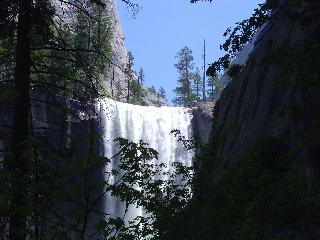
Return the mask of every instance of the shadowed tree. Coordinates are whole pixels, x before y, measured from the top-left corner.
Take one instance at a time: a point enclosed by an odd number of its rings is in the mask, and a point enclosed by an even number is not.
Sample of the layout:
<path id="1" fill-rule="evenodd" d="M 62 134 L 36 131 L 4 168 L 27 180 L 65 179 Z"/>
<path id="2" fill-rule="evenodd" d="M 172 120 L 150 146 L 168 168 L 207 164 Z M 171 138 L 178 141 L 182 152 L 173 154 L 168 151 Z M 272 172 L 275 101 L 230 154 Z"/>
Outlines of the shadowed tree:
<path id="1" fill-rule="evenodd" d="M 112 160 L 96 154 L 95 145 L 99 136 L 91 121 L 97 118 L 93 100 L 101 96 L 99 74 L 107 70 L 108 56 L 108 50 L 103 48 L 101 37 L 105 42 L 101 21 L 99 26 L 99 20 L 102 13 L 88 2 L 78 1 L 54 1 L 59 4 L 52 6 L 49 1 L 42 0 L 24 1 L 1 1 L 1 14 L 0 57 L 0 115 L 2 121 L 0 127 L 0 145 L 1 149 L 0 162 L 0 238 L 13 240 L 78 239 L 96 239 L 96 233 L 108 239 L 140 239 L 146 232 L 156 234 L 156 230 L 148 231 L 154 224 L 148 221 L 118 228 L 124 219 L 114 219 L 95 205 L 109 192 L 130 204 L 140 204 L 150 213 L 164 206 L 153 193 L 168 188 L 161 193 L 168 198 L 168 207 L 171 200 L 178 209 L 180 203 L 176 203 L 176 196 L 185 204 L 186 194 L 180 190 L 181 186 L 168 187 L 172 184 L 172 178 L 165 182 L 155 181 L 153 173 L 162 167 L 153 164 L 157 154 L 153 149 L 146 148 L 144 142 L 132 143 L 124 139 L 118 139 L 120 150 L 116 155 L 120 157 L 122 163 L 120 167 L 104 173 L 109 176 L 118 176 L 121 181 L 111 184 L 103 178 L 100 185 L 95 174 L 102 173 L 101 169 Z M 149 187 L 150 195 L 145 195 L 136 188 L 137 184 Z M 99 214 L 101 221 L 97 222 L 90 221 L 91 214 Z M 80 130 L 75 137 L 73 131 L 77 126 Z M 73 15 L 75 21 L 67 21 Z M 107 64 L 101 65 L 100 58 Z M 102 7 L 103 3 L 96 1 Z M 35 113 L 43 110 L 39 115 Z M 171 177 L 173 173 L 166 173 Z"/>
<path id="2" fill-rule="evenodd" d="M 1 152 L 7 153 L 0 156 L 1 166 L 1 216 L 0 215 L 2 226 L 1 239 L 27 239 L 33 231 L 35 239 L 39 239 L 39 215 L 41 202 L 39 193 L 40 175 L 46 175 L 46 172 L 39 173 L 39 161 L 45 162 L 51 157 L 42 155 L 50 146 L 45 143 L 43 135 L 39 129 L 33 116 L 34 111 L 39 103 L 54 107 L 56 111 L 71 111 L 67 106 L 59 107 L 54 99 L 64 96 L 69 96 L 80 101 L 85 104 L 94 96 L 99 95 L 98 90 L 93 82 L 93 70 L 89 66 L 91 55 L 85 62 L 83 59 L 86 53 L 99 55 L 97 49 L 93 49 L 91 44 L 73 46 L 74 31 L 70 30 L 72 26 L 71 22 L 66 23 L 64 12 L 66 10 L 70 13 L 71 9 L 75 9 L 82 13 L 88 18 L 98 19 L 99 16 L 94 17 L 88 9 L 81 7 L 80 0 L 60 5 L 67 8 L 63 9 L 52 5 L 50 1 L 42 0 L 30 1 L 22 0 L 18 1 L 0 1 L 0 63 L 1 79 L 0 83 L 1 97 L 1 111 L 5 111 L 3 120 L 9 127 L 4 132 L 1 124 L 1 135 Z M 38 98 L 40 96 L 50 96 L 51 100 Z M 102 2 L 96 1 L 100 7 L 105 5 Z M 40 128 L 50 130 L 49 126 Z M 75 91 L 76 84 L 79 88 Z M 53 148 L 51 154 L 55 154 Z M 41 196 L 44 198 L 44 191 Z M 87 39 L 89 44 L 91 39 Z"/>

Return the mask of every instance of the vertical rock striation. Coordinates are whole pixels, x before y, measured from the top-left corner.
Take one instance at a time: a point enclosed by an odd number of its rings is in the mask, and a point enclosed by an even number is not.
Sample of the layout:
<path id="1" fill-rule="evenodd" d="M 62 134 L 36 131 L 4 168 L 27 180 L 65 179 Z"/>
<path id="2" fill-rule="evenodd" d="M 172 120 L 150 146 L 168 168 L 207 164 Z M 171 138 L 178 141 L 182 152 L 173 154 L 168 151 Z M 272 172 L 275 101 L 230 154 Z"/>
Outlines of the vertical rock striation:
<path id="1" fill-rule="evenodd" d="M 111 43 L 113 52 L 112 57 L 112 64 L 110 64 L 110 68 L 109 75 L 106 79 L 105 84 L 106 89 L 114 96 L 115 96 L 116 100 L 126 102 L 127 77 L 124 71 L 125 66 L 127 63 L 127 56 L 128 52 L 125 46 L 125 36 L 122 30 L 120 19 L 116 2 L 116 0 L 106 0 L 107 7 L 111 21 L 112 41 Z M 151 92 L 147 91 L 145 95 L 139 104 L 142 105 L 164 106 L 168 105 L 167 101 L 164 99 Z M 137 79 L 135 76 L 135 81 Z"/>
<path id="2" fill-rule="evenodd" d="M 215 110 L 215 127 L 213 138 L 217 140 L 216 153 L 221 161 L 218 169 L 224 168 L 245 154 L 256 139 L 268 137 L 276 138 L 285 143 L 286 147 L 294 152 L 305 166 L 310 166 L 314 169 L 320 167 L 320 156 L 319 147 L 320 137 L 319 124 L 320 120 L 319 115 L 320 107 L 319 52 L 320 6 L 318 1 L 302 1 L 300 7 L 289 9 L 284 8 L 277 12 L 274 20 L 268 24 L 267 31 L 253 50 L 247 62 L 245 69 L 226 87 L 216 105 Z"/>

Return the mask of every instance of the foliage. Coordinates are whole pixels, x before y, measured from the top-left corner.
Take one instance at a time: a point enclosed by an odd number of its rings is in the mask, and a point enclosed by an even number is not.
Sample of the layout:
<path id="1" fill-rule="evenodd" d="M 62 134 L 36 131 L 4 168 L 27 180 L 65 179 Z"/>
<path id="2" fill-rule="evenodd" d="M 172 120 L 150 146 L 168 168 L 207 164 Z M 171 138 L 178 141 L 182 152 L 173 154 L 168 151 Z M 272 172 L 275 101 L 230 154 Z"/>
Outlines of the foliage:
<path id="1" fill-rule="evenodd" d="M 158 94 L 161 98 L 166 99 L 166 93 L 164 88 L 162 87 L 160 87 L 159 90 Z"/>
<path id="2" fill-rule="evenodd" d="M 221 79 L 218 77 L 212 77 L 210 75 L 207 81 L 208 85 L 210 89 L 208 92 L 209 96 L 211 96 L 211 101 L 216 101 L 219 97 L 223 89 L 223 85 Z"/>
<path id="3" fill-rule="evenodd" d="M 129 142 L 128 140 L 120 138 L 117 140 L 119 144 L 120 150 L 118 167 L 113 169 L 108 175 L 116 178 L 116 183 L 105 187 L 111 190 L 112 196 L 117 196 L 125 203 L 127 208 L 131 205 L 137 206 L 143 208 L 145 212 L 144 216 L 138 216 L 134 219 L 132 219 L 126 224 L 122 218 L 116 217 L 109 217 L 100 222 L 100 227 L 106 239 L 158 239 L 159 235 L 160 222 L 160 218 L 159 214 L 166 212 L 168 214 L 176 214 L 184 207 L 191 196 L 190 181 L 192 174 L 192 168 L 184 166 L 177 162 L 171 163 L 171 172 L 167 171 L 167 165 L 156 160 L 158 153 L 154 150 L 147 147 L 147 144 L 142 141 L 138 143 Z M 178 182 L 177 178 L 186 180 Z"/>
<path id="4" fill-rule="evenodd" d="M 178 53 L 176 57 L 178 61 L 175 65 L 176 68 L 179 74 L 178 84 L 180 85 L 173 91 L 176 93 L 176 97 L 173 99 L 173 103 L 178 106 L 185 106 L 185 107 L 193 105 L 196 99 L 196 97 L 192 90 L 192 80 L 193 76 L 192 72 L 194 65 L 193 61 L 192 50 L 187 47 L 183 47 Z"/>
<path id="5" fill-rule="evenodd" d="M 204 181 L 203 177 L 211 177 L 203 173 L 196 178 L 200 180 L 196 183 L 197 190 L 193 198 L 181 215 L 176 217 L 167 230 L 167 239 L 174 239 L 178 238 L 187 239 L 225 239 L 229 240 L 242 239 L 314 239 L 308 229 L 310 223 L 319 223 L 320 210 L 317 202 L 320 195 L 319 189 L 320 179 L 315 176 L 310 176 L 307 171 L 302 173 L 295 164 L 295 154 L 289 150 L 277 139 L 271 137 L 257 140 L 250 152 L 239 161 L 224 171 L 220 172 L 219 176 L 215 176 L 213 181 Z M 208 170 L 201 168 L 205 172 L 212 171 L 212 168 Z"/>
<path id="6" fill-rule="evenodd" d="M 267 23 L 270 19 L 270 12 L 275 9 L 278 5 L 278 1 L 270 0 L 266 0 L 265 2 L 259 5 L 259 7 L 254 10 L 254 12 L 250 18 L 237 23 L 234 29 L 228 28 L 222 36 L 227 37 L 226 41 L 219 47 L 227 53 L 210 65 L 207 71 L 207 75 L 215 76 L 217 72 L 221 72 L 222 70 L 226 70 L 229 66 L 231 61 L 243 48 L 252 38 L 253 36 L 263 24 Z M 200 0 L 191 0 L 191 3 L 195 3 Z M 213 0 L 207 0 L 211 2 Z"/>
<path id="7" fill-rule="evenodd" d="M 196 67 L 196 71 L 193 74 L 193 89 L 194 93 L 196 96 L 196 101 L 199 102 L 200 102 L 201 98 L 202 86 L 203 84 L 199 69 L 200 68 Z"/>
<path id="8" fill-rule="evenodd" d="M 138 81 L 140 85 L 144 85 L 143 84 L 145 80 L 145 74 L 143 68 L 141 67 L 138 73 Z"/>
<path id="9" fill-rule="evenodd" d="M 124 139 L 117 139 L 120 151 L 110 158 L 100 156 L 98 147 L 101 142 L 101 136 L 93 123 L 100 120 L 94 108 L 94 99 L 104 95 L 101 86 L 101 76 L 107 71 L 111 54 L 110 43 L 109 19 L 100 1 L 97 7 L 89 2 L 74 1 L 62 9 L 54 9 L 47 1 L 32 1 L 38 14 L 29 14 L 28 18 L 39 17 L 36 23 L 31 24 L 31 33 L 24 35 L 30 37 L 30 54 L 26 52 L 26 58 L 30 58 L 30 65 L 24 65 L 30 68 L 30 74 L 25 74 L 23 79 L 30 79 L 30 86 L 25 87 L 23 93 L 30 93 L 30 99 L 24 102 L 28 113 L 23 130 L 27 133 L 25 138 L 16 145 L 22 147 L 23 164 L 9 168 L 16 149 L 12 148 L 11 139 L 17 133 L 12 131 L 13 119 L 12 111 L 17 112 L 12 106 L 22 93 L 14 89 L 16 65 L 16 45 L 19 40 L 15 34 L 17 22 L 17 6 L 6 1 L 5 14 L 1 16 L 0 57 L 0 69 L 1 73 L 0 92 L 1 108 L 0 115 L 3 122 L 0 128 L 0 238 L 14 240 L 19 239 L 92 239 L 102 233 L 106 239 L 137 239 L 157 237 L 161 223 L 158 221 L 160 213 L 172 215 L 176 213 L 185 205 L 191 194 L 188 184 L 178 184 L 175 177 L 183 179 L 190 179 L 192 173 L 190 168 L 186 168 L 179 163 L 171 163 L 173 172 L 163 172 L 164 164 L 157 162 L 157 152 L 142 142 L 133 143 Z M 122 216 L 112 216 L 101 207 L 101 201 L 109 194 L 122 199 L 127 207 L 131 205 L 143 207 L 148 215 L 125 223 Z M 132 76 L 133 56 L 127 73 Z M 134 81 L 129 87 L 141 89 L 140 85 Z M 8 25 L 3 35 L 3 16 Z M 160 174 L 167 176 L 166 180 L 160 182 Z M 13 30 L 9 30 L 9 22 L 13 19 Z M 12 235 L 13 229 L 18 231 L 19 237 Z M 70 15 L 74 17 L 73 21 L 65 21 Z M 107 166 L 104 174 L 100 171 L 103 166 Z M 133 99 L 138 92 L 134 90 Z"/>
<path id="10" fill-rule="evenodd" d="M 315 168 L 311 166 L 303 159 L 307 158 L 296 145 L 288 150 L 288 139 L 281 140 L 276 137 L 268 137 L 256 140 L 247 154 L 231 161 L 227 159 L 221 160 L 215 150 L 217 146 L 224 139 L 217 139 L 208 146 L 212 152 L 205 152 L 198 157 L 197 162 L 200 166 L 196 175 L 194 186 L 196 190 L 193 198 L 183 212 L 173 220 L 166 230 L 167 235 L 166 239 L 223 239 L 227 240 L 254 239 L 270 240 L 319 239 L 316 230 L 320 224 L 319 189 L 320 180 Z M 281 70 L 281 77 L 285 86 L 306 93 L 312 89 L 314 94 L 319 89 L 319 27 L 309 35 L 305 35 L 305 42 L 299 42 L 297 46 L 284 46 L 266 53 L 266 57 L 261 64 L 276 64 Z M 241 46 L 241 41 L 236 41 L 229 46 L 232 52 Z M 230 68 L 232 75 L 237 74 L 243 68 L 237 65 L 235 69 Z M 228 55 L 219 64 L 227 63 L 223 69 L 228 69 Z M 217 64 L 210 74 L 215 77 L 219 69 Z M 218 135 L 219 127 L 214 125 L 213 138 Z M 303 19 L 299 16 L 299 23 L 310 24 L 307 19 Z M 253 25 L 266 17 L 263 13 L 260 19 L 253 20 Z M 295 112 L 302 117 L 311 118 L 302 113 Z M 242 25 L 240 29 L 253 30 L 245 28 L 251 24 L 247 25 Z M 301 141 L 301 148 L 305 149 L 306 143 Z M 280 1 L 291 4 L 297 1 Z M 309 139 L 310 135 L 299 135 Z M 316 15 L 312 15 L 309 11 L 309 19 Z M 310 116 L 318 122 L 315 115 Z M 231 37 L 239 38 L 241 35 Z"/>
<path id="11" fill-rule="evenodd" d="M 150 86 L 152 87 L 147 88 L 147 92 L 148 91 L 154 94 L 157 94 L 157 92 L 154 86 Z"/>
<path id="12" fill-rule="evenodd" d="M 131 83 L 131 87 L 132 95 L 131 102 L 134 103 L 139 103 L 142 99 L 145 93 L 144 89 L 142 87 L 138 81 L 133 80 Z"/>
<path id="13" fill-rule="evenodd" d="M 92 4 L 88 1 L 87 6 L 89 10 L 91 15 L 89 18 L 82 10 L 78 10 L 77 17 L 74 29 L 75 33 L 75 46 L 80 49 L 87 49 L 87 51 L 82 53 L 82 56 L 79 57 L 79 61 L 83 61 L 84 59 L 91 65 L 87 68 L 91 68 L 90 72 L 106 75 L 109 69 L 108 70 L 109 62 L 105 59 L 111 59 L 112 52 L 111 45 L 111 21 L 108 16 L 106 10 L 101 7 L 100 5 Z M 95 18 L 96 20 L 91 19 Z M 99 76 L 95 77 L 98 78 Z"/>
<path id="14" fill-rule="evenodd" d="M 144 73 L 142 67 L 139 72 L 138 78 L 137 80 L 135 79 L 136 75 L 135 71 L 133 69 L 134 62 L 134 58 L 131 52 L 129 50 L 127 58 L 128 56 L 128 58 L 126 66 L 124 70 L 127 80 L 127 102 L 135 103 L 139 103 L 142 99 L 145 93 L 143 88 L 142 87 L 142 83 L 144 80 Z"/>
<path id="15" fill-rule="evenodd" d="M 124 90 L 122 87 L 120 81 L 116 81 L 115 86 L 116 92 L 115 96 L 115 100 L 120 101 L 122 96 L 123 96 L 125 88 Z"/>
<path id="16" fill-rule="evenodd" d="M 127 79 L 127 101 L 129 104 L 131 94 L 132 94 L 131 84 L 134 80 L 134 69 L 133 71 L 134 58 L 131 52 L 129 51 L 127 55 L 127 62 L 124 71 L 125 74 Z"/>
<path id="17" fill-rule="evenodd" d="M 135 144 L 122 140 L 118 140 L 122 150 L 117 154 L 123 158 L 123 164 L 117 169 L 110 170 L 109 176 L 120 176 L 121 170 L 130 172 L 124 180 L 132 181 L 128 184 L 121 181 L 116 184 L 97 185 L 98 169 L 112 160 L 97 155 L 94 148 L 101 137 L 95 130 L 90 121 L 97 117 L 93 107 L 93 99 L 104 94 L 101 88 L 101 76 L 107 71 L 111 54 L 110 41 L 109 20 L 101 2 L 97 0 L 98 5 L 94 5 L 89 2 L 76 1 L 62 6 L 53 6 L 47 1 L 1 1 L 0 64 L 1 77 L 0 88 L 1 109 L 0 115 L 3 122 L 0 128 L 1 133 L 0 142 L 1 151 L 0 162 L 0 213 L 0 239 L 84 239 L 94 234 L 91 221 L 93 215 L 100 214 L 97 204 L 107 192 L 112 192 L 130 203 L 135 203 L 138 199 L 134 188 L 129 187 L 133 185 L 132 179 L 138 179 L 138 174 L 134 175 L 138 168 L 131 169 L 138 166 L 144 167 L 145 174 L 152 174 L 154 170 L 150 164 L 148 156 L 156 156 L 154 151 L 145 149 L 143 143 Z M 27 111 L 27 119 L 19 117 L 19 108 L 17 104 L 22 95 L 26 98 L 22 105 Z M 23 22 L 18 17 L 18 10 L 30 7 L 24 16 L 29 21 Z M 81 136 L 70 136 L 73 128 L 82 128 Z M 137 153 L 140 161 L 146 162 L 137 165 L 133 160 L 133 152 Z M 21 30 L 21 25 L 28 25 L 24 30 L 24 34 L 16 35 L 17 29 Z M 22 41 L 26 43 L 21 52 L 15 49 Z M 108 218 L 109 224 L 110 228 L 118 220 Z M 16 59 L 18 52 L 23 53 L 24 59 Z M 11 140 L 22 135 L 19 139 L 13 145 Z M 20 156 L 16 157 L 17 150 L 14 146 L 19 146 Z M 65 21 L 69 16 L 74 16 L 74 21 Z M 17 73 L 23 81 L 17 82 Z M 22 66 L 25 71 L 18 71 Z M 144 200 L 139 193 L 140 201 Z M 23 66 L 17 62 L 24 62 Z"/>

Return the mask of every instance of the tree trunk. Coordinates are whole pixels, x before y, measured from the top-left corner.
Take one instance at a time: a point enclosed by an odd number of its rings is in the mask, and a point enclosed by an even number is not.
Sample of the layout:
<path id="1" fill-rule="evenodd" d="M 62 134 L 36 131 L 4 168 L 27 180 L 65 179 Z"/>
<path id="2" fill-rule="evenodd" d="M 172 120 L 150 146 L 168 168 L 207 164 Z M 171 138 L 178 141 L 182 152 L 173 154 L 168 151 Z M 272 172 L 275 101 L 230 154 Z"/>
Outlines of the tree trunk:
<path id="1" fill-rule="evenodd" d="M 199 82 L 197 79 L 196 86 L 197 98 L 197 102 L 199 102 L 199 98 L 200 100 L 199 95 Z"/>
<path id="2" fill-rule="evenodd" d="M 203 81 L 202 85 L 203 83 L 202 87 L 203 101 L 207 100 L 206 99 L 206 95 L 205 92 L 206 92 L 205 88 L 206 84 L 206 43 L 204 38 L 204 46 L 203 61 L 204 61 L 203 70 L 204 71 L 203 74 Z"/>
<path id="3" fill-rule="evenodd" d="M 212 97 L 211 95 L 212 103 L 214 100 L 214 80 L 212 80 L 211 93 Z"/>
<path id="4" fill-rule="evenodd" d="M 12 157 L 9 163 L 9 168 L 12 175 L 12 187 L 13 191 L 11 201 L 9 235 L 9 240 L 25 240 L 27 235 L 26 222 L 27 215 L 26 214 L 25 208 L 27 204 L 26 181 L 28 169 L 28 158 L 27 153 L 29 130 L 28 132 L 30 103 L 29 95 L 30 81 L 30 67 L 31 65 L 30 50 L 31 18 L 31 0 L 19 0 L 19 13 L 17 29 L 16 61 L 15 78 L 15 89 L 17 92 L 17 96 L 14 102 L 13 136 L 12 145 Z"/>

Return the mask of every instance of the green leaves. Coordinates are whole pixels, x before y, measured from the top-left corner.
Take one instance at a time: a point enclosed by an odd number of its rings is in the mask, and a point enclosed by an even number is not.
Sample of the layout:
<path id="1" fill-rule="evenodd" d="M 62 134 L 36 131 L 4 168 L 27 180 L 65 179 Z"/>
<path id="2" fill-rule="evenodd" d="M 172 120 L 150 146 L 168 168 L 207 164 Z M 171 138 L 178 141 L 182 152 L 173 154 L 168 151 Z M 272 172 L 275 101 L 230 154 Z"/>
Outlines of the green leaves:
<path id="1" fill-rule="evenodd" d="M 193 72 L 194 64 L 194 60 L 192 51 L 189 47 L 185 46 L 184 48 L 180 49 L 176 57 L 178 61 L 175 65 L 176 68 L 179 74 L 178 82 L 179 86 L 175 88 L 174 92 L 176 93 L 176 97 L 173 99 L 173 103 L 178 106 L 183 106 L 188 107 L 192 106 L 197 99 L 197 95 L 193 93 L 192 85 L 192 81 L 194 76 Z"/>
<path id="2" fill-rule="evenodd" d="M 112 216 L 107 217 L 105 222 L 100 224 L 99 228 L 104 235 L 106 239 L 158 239 L 160 224 L 164 216 L 172 216 L 179 213 L 186 205 L 191 197 L 191 188 L 193 172 L 193 168 L 185 166 L 179 162 L 173 162 L 170 167 L 158 160 L 158 152 L 148 146 L 145 142 L 141 141 L 135 143 L 122 138 L 116 138 L 119 146 L 119 153 L 117 158 L 113 159 L 111 174 L 105 173 L 114 179 L 108 188 L 112 196 L 120 198 L 126 206 L 126 210 L 122 219 L 116 218 Z M 127 223 L 123 221 L 130 205 L 142 208 L 144 212 L 144 216 L 138 216 L 134 219 L 129 219 Z M 187 147 L 191 150 L 191 144 Z M 181 136 L 181 139 L 187 140 Z"/>
<path id="3" fill-rule="evenodd" d="M 258 5 L 260 6 L 254 10 L 254 12 L 250 18 L 237 23 L 234 29 L 228 28 L 222 36 L 227 37 L 227 38 L 223 44 L 221 44 L 220 49 L 225 51 L 226 54 L 211 64 L 207 71 L 207 75 L 214 77 L 216 73 L 228 69 L 232 59 L 240 52 L 247 43 L 251 41 L 254 35 L 263 24 L 267 23 L 270 19 L 269 15 L 272 9 L 274 9 L 277 5 L 276 1 L 270 0 L 266 0 L 266 2 Z"/>
<path id="4" fill-rule="evenodd" d="M 220 174 L 213 181 L 209 181 L 210 177 L 201 174 L 199 181 L 195 195 L 182 212 L 168 228 L 169 233 L 166 239 L 175 239 L 174 236 L 184 236 L 184 239 L 249 240 L 264 239 L 295 239 L 296 235 L 300 239 L 313 239 L 308 231 L 303 230 L 312 221 L 318 223 L 320 210 L 318 205 L 319 189 L 319 178 L 308 176 L 301 168 L 297 168 L 294 154 L 285 147 L 284 143 L 273 137 L 256 140 L 252 147 L 250 152 L 226 169 L 220 170 Z M 212 169 L 201 169 L 208 172 L 212 175 Z M 192 228 L 195 224 L 202 227 Z"/>
<path id="5" fill-rule="evenodd" d="M 177 129 L 174 129 L 170 131 L 170 135 L 171 134 L 175 137 L 176 137 L 178 142 L 181 142 L 186 149 L 187 150 L 196 150 L 201 149 L 204 145 L 200 138 L 196 137 L 190 138 L 192 139 L 186 139 L 185 136 L 181 135 L 181 131 Z"/>
<path id="6" fill-rule="evenodd" d="M 17 89 L 10 88 L 12 89 L 9 89 L 1 91 L 0 96 L 0 102 L 4 101 L 17 99 L 20 95 L 19 91 L 15 90 Z"/>

